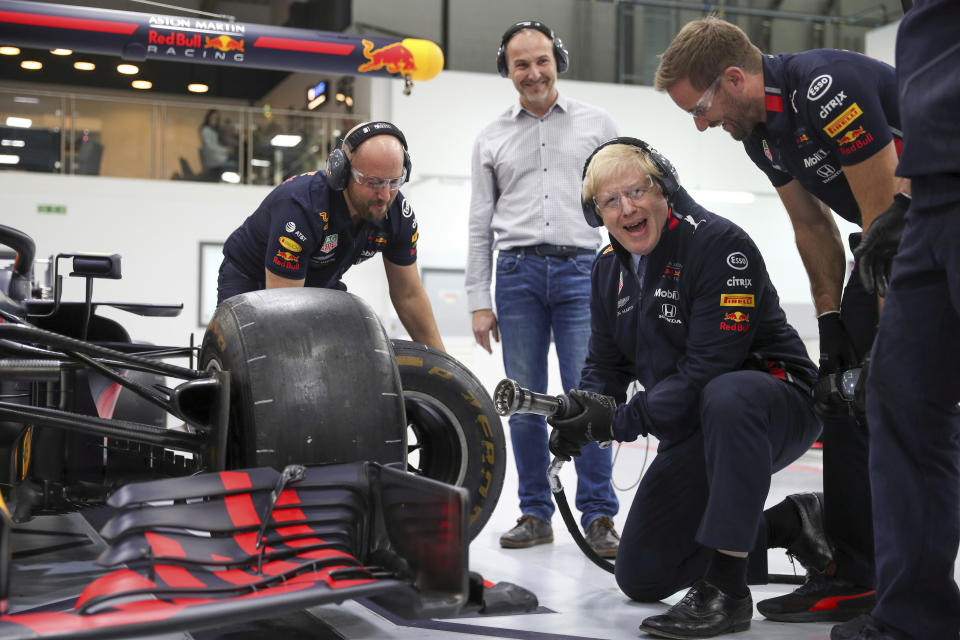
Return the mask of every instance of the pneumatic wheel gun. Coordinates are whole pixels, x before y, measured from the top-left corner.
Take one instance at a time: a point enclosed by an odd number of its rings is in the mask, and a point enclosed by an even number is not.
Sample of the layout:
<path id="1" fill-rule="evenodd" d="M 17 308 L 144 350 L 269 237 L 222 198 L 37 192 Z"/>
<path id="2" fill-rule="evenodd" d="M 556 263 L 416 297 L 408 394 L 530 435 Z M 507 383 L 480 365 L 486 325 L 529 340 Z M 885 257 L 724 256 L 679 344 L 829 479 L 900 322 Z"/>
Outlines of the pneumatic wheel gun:
<path id="1" fill-rule="evenodd" d="M 514 380 L 505 377 L 496 387 L 493 396 L 495 408 L 498 414 L 502 416 L 507 416 L 519 413 L 532 413 L 548 417 L 567 418 L 575 410 L 565 395 L 555 396 L 537 393 L 522 387 Z M 548 469 L 548 478 L 553 492 L 562 491 L 558 475 L 564 461 L 559 458 L 554 458 Z M 611 444 L 610 440 L 597 443 L 600 448 L 608 448 Z"/>

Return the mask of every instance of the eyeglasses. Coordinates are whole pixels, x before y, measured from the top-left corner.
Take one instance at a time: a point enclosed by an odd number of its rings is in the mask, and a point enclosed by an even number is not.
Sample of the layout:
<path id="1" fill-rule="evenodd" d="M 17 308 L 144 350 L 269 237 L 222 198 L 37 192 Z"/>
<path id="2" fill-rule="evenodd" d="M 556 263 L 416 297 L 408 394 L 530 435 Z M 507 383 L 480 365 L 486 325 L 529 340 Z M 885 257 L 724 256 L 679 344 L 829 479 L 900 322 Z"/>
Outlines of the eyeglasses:
<path id="1" fill-rule="evenodd" d="M 704 117 L 705 113 L 712 107 L 713 101 L 718 90 L 723 77 L 722 71 L 701 96 L 693 108 L 687 111 L 694 117 L 699 118 Z"/>
<path id="2" fill-rule="evenodd" d="M 620 192 L 608 192 L 595 194 L 592 199 L 597 209 L 602 213 L 610 213 L 618 211 L 621 205 L 621 199 L 624 197 L 634 204 L 639 204 L 646 192 L 652 189 L 654 185 L 651 176 L 646 175 L 647 185 L 644 187 L 633 187 Z"/>
<path id="3" fill-rule="evenodd" d="M 357 184 L 366 186 L 373 190 L 379 190 L 386 186 L 391 192 L 399 189 L 405 181 L 406 175 L 406 169 L 401 176 L 393 178 L 379 178 L 365 175 L 351 166 L 351 172 Z"/>

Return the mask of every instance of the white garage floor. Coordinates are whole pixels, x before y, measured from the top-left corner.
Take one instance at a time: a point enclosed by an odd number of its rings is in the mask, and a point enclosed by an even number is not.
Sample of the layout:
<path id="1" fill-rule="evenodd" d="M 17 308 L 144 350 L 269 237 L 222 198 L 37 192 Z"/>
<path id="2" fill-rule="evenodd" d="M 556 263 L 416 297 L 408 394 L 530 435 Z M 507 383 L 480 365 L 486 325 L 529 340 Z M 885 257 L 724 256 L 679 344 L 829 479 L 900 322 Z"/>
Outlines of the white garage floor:
<path id="1" fill-rule="evenodd" d="M 594 639 L 618 640 L 651 637 L 637 629 L 642 618 L 660 613 L 683 596 L 683 591 L 661 604 L 642 604 L 629 601 L 619 590 L 612 575 L 599 569 L 583 556 L 568 533 L 558 512 L 553 519 L 555 543 L 522 550 L 504 550 L 498 544 L 499 535 L 513 526 L 519 515 L 516 496 L 517 480 L 513 463 L 507 424 L 504 419 L 509 464 L 501 498 L 488 524 L 470 546 L 470 567 L 491 581 L 511 581 L 536 593 L 541 606 L 539 613 L 515 616 L 462 618 L 446 621 L 406 622 L 379 615 L 357 602 L 315 608 L 309 612 L 321 618 L 336 634 L 349 639 L 514 638 L 535 640 Z M 822 454 L 812 449 L 795 463 L 774 476 L 766 505 L 773 505 L 792 493 L 820 490 L 822 486 Z M 832 625 L 827 623 L 792 624 L 769 622 L 756 612 L 750 631 L 728 636 L 740 640 L 827 640 Z M 490 391 L 503 376 L 500 354 L 489 355 L 472 345 L 472 341 L 447 339 L 448 351 L 467 365 Z M 623 445 L 614 468 L 614 485 L 627 488 L 637 480 L 648 448 L 651 460 L 655 453 L 655 442 L 640 441 Z M 774 584 L 752 588 L 753 602 L 791 591 L 796 585 Z M 793 567 L 784 552 L 775 549 L 769 553 L 770 573 L 794 573 Z M 634 491 L 618 491 L 622 511 L 615 519 L 618 530 L 622 528 Z M 571 502 L 575 487 L 575 470 L 568 464 L 560 475 Z M 555 381 L 557 368 L 551 357 L 551 393 L 560 393 Z M 954 574 L 960 577 L 960 561 Z"/>
<path id="2" fill-rule="evenodd" d="M 503 550 L 498 543 L 498 535 L 514 525 L 517 516 L 516 477 L 511 461 L 501 500 L 490 521 L 470 547 L 470 567 L 489 580 L 514 582 L 536 593 L 541 606 L 539 613 L 516 616 L 462 618 L 441 624 L 406 623 L 378 615 L 358 603 L 321 607 L 311 610 L 344 637 L 357 639 L 474 637 L 481 638 L 526 638 L 537 640 L 585 638 L 610 640 L 647 637 L 636 628 L 644 617 L 659 613 L 682 596 L 682 591 L 663 604 L 642 604 L 629 601 L 619 590 L 612 575 L 601 570 L 584 557 L 566 530 L 558 512 L 553 519 L 555 543 L 521 550 Z M 774 504 L 791 492 L 819 490 L 822 475 L 821 453 L 811 450 L 795 464 L 774 476 L 768 504 Z M 734 636 L 746 640 L 772 639 L 801 640 L 829 638 L 830 624 L 807 624 L 795 625 L 769 622 L 757 613 L 750 631 Z M 641 441 L 622 447 L 614 471 L 615 484 L 626 487 L 635 481 L 643 463 L 645 447 Z M 769 570 L 774 573 L 793 573 L 792 566 L 784 553 L 771 550 Z M 754 601 L 793 590 L 791 585 L 770 585 L 752 588 Z M 622 511 L 615 519 L 618 529 L 622 528 L 633 491 L 618 491 Z M 567 465 L 560 476 L 571 497 L 576 483 L 572 465 Z"/>

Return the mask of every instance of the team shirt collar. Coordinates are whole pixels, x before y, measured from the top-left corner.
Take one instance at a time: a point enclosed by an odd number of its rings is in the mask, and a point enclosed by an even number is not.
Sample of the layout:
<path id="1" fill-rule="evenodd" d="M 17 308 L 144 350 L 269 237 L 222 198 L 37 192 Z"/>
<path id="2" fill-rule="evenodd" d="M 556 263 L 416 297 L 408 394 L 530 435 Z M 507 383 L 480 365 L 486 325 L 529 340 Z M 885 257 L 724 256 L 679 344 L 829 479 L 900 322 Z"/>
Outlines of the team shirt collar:
<path id="1" fill-rule="evenodd" d="M 790 98 L 787 94 L 788 89 L 785 85 L 783 70 L 783 59 L 765 54 L 762 59 L 763 78 L 765 97 L 766 121 L 768 126 L 775 125 L 779 118 L 784 117 L 788 107 Z"/>

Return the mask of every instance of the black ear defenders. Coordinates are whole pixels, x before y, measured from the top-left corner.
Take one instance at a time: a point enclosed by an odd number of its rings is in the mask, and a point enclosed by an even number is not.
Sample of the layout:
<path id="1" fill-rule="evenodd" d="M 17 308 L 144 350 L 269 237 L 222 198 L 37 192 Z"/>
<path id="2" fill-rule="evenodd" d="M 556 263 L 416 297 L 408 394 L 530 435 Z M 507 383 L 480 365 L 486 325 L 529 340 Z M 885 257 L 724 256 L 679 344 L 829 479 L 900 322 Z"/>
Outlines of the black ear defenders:
<path id="1" fill-rule="evenodd" d="M 676 170 L 670 161 L 653 148 L 640 139 L 631 137 L 617 137 L 603 143 L 592 152 L 585 162 L 582 176 L 584 180 L 591 162 L 598 152 L 604 148 L 616 144 L 623 144 L 639 148 L 645 152 L 661 176 L 653 178 L 660 188 L 664 196 L 668 201 L 672 201 L 674 196 L 680 188 L 677 178 Z M 581 201 L 584 217 L 588 225 L 595 228 L 603 225 L 602 219 L 595 209 L 595 205 L 591 198 L 584 201 L 583 197 Z"/>
<path id="2" fill-rule="evenodd" d="M 549 27 L 538 21 L 523 21 L 513 25 L 503 34 L 496 58 L 498 72 L 503 77 L 508 77 L 508 66 L 506 58 L 506 46 L 513 36 L 525 29 L 535 29 L 550 38 L 553 44 L 553 51 L 558 73 L 564 73 L 569 67 L 569 55 L 562 42 Z"/>
<path id="3" fill-rule="evenodd" d="M 351 165 L 344 148 L 352 152 L 366 140 L 377 135 L 387 134 L 399 139 L 403 148 L 403 158 L 404 182 L 409 181 L 412 167 L 405 137 L 401 130 L 390 122 L 376 121 L 363 124 L 355 128 L 343 139 L 340 145 L 329 154 L 327 163 L 326 174 L 327 183 L 334 190 L 342 191 L 348 186 L 351 175 Z"/>

